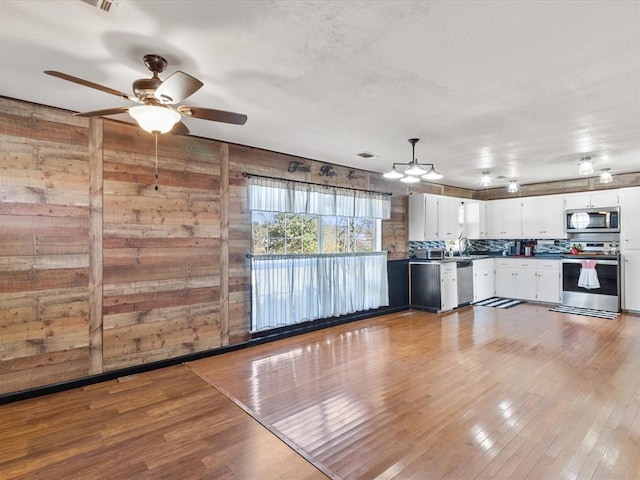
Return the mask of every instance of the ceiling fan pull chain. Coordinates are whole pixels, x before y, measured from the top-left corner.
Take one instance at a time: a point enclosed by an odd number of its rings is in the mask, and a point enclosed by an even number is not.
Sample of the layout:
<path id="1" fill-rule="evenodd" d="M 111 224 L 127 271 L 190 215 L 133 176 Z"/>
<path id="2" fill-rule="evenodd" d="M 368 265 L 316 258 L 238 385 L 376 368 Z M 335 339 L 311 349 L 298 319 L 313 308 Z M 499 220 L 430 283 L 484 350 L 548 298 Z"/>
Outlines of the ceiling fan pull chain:
<path id="1" fill-rule="evenodd" d="M 158 183 L 158 133 L 159 132 L 155 131 L 155 181 L 155 191 L 159 190 Z"/>

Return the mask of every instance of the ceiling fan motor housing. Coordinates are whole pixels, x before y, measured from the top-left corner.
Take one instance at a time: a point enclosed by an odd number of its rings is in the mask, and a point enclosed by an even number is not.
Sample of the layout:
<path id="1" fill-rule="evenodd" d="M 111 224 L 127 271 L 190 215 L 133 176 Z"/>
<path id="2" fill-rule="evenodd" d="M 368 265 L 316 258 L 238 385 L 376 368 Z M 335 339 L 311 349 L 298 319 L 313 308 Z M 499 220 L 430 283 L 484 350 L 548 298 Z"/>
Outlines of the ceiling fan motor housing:
<path id="1" fill-rule="evenodd" d="M 155 92 L 158 87 L 162 84 L 162 80 L 160 80 L 156 75 L 152 78 L 145 78 L 134 81 L 132 86 L 134 94 L 141 100 L 148 100 L 155 99 Z"/>

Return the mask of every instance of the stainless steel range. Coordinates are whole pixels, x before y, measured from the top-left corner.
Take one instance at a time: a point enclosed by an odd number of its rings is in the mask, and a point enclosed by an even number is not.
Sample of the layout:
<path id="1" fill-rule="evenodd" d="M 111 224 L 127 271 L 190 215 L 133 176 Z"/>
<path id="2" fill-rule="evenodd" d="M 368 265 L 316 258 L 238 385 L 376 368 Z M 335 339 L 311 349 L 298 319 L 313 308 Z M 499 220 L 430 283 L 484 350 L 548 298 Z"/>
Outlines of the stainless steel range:
<path id="1" fill-rule="evenodd" d="M 615 312 L 620 312 L 621 274 L 621 258 L 618 250 L 619 240 L 619 234 L 585 235 L 572 235 L 569 242 L 581 246 L 581 251 L 576 254 L 564 254 L 562 261 L 562 301 L 563 305 Z"/>

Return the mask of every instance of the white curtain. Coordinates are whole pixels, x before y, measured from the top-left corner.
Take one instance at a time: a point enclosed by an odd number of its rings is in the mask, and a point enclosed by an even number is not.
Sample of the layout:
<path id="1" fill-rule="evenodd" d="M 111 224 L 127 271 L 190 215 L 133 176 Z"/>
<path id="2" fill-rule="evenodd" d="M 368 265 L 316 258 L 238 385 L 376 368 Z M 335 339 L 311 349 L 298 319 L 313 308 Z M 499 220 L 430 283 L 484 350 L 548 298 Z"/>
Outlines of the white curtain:
<path id="1" fill-rule="evenodd" d="M 263 211 L 297 213 L 338 216 L 389 219 L 391 210 L 390 196 L 383 193 L 363 191 L 277 179 L 249 176 L 248 189 L 249 209 Z"/>
<path id="2" fill-rule="evenodd" d="M 319 255 L 273 255 L 253 256 L 252 261 L 252 330 L 256 331 L 294 324 L 315 319 L 339 316 L 388 305 L 387 256 L 386 252 Z"/>

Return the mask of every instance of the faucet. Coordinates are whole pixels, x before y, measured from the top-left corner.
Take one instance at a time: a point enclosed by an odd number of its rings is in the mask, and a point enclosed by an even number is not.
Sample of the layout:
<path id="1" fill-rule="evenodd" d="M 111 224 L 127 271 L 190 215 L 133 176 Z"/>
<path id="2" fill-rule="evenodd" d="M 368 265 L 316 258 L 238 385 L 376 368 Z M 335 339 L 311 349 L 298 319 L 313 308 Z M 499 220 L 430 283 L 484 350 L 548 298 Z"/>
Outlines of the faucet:
<path id="1" fill-rule="evenodd" d="M 465 255 L 465 256 L 469 254 L 468 249 L 468 239 L 465 237 L 460 237 L 459 240 L 459 250 L 461 254 L 461 255 Z"/>

